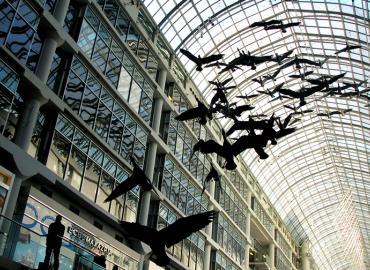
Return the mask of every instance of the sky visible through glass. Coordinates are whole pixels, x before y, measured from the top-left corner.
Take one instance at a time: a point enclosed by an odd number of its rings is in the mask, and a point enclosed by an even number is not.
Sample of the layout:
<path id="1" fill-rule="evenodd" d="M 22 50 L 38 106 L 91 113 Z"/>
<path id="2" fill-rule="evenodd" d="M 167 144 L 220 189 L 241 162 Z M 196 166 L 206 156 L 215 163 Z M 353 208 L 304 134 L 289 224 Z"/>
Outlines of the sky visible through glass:
<path id="1" fill-rule="evenodd" d="M 146 6 L 204 97 L 209 103 L 214 93 L 208 81 L 234 79 L 228 84 L 238 86 L 227 94 L 230 102 L 237 101 L 239 105 L 250 102 L 255 107 L 253 114 L 275 115 L 284 119 L 291 111 L 283 105 L 298 105 L 297 101 L 286 99 L 272 101 L 271 97 L 263 94 L 251 101 L 236 99 L 237 95 L 248 95 L 272 89 L 277 85 L 284 82 L 284 88 L 295 90 L 309 86 L 307 82 L 288 76 L 299 72 L 294 66 L 284 69 L 278 74 L 275 81 L 269 80 L 262 87 L 251 79 L 270 74 L 279 68 L 279 64 L 270 62 L 258 65 L 256 71 L 249 68 L 221 73 L 217 67 L 204 69 L 201 73 L 195 70 L 196 65 L 178 51 L 183 48 L 196 55 L 224 54 L 223 61 L 227 63 L 239 56 L 239 50 L 250 51 L 252 55 L 274 55 L 294 50 L 292 55 L 317 61 L 328 59 L 322 67 L 305 67 L 301 71 L 314 71 L 312 78 L 316 78 L 321 74 L 335 75 L 346 73 L 338 84 L 364 82 L 359 88 L 360 92 L 369 86 L 370 62 L 369 39 L 369 3 L 363 0 L 347 1 L 330 0 L 324 1 L 226 1 L 208 0 L 178 1 L 144 0 Z M 243 157 L 282 218 L 298 241 L 307 239 L 313 256 L 319 269 L 370 269 L 370 209 L 369 205 L 370 187 L 370 134 L 369 91 L 362 96 L 342 97 L 338 95 L 324 97 L 321 91 L 309 97 L 303 110 L 313 110 L 312 114 L 294 115 L 296 132 L 279 140 L 277 145 L 267 147 L 268 159 L 260 160 L 253 150 L 244 152 Z M 288 29 L 285 34 L 278 30 L 265 31 L 262 27 L 248 28 L 254 21 L 278 19 L 288 22 L 300 21 L 301 25 Z M 319 116 L 316 114 L 347 109 L 353 110 L 345 115 Z M 334 53 L 346 46 L 346 42 L 352 45 L 361 45 L 360 49 L 338 54 Z M 222 118 L 221 123 L 227 131 L 233 123 L 230 119 Z M 248 114 L 239 119 L 248 120 Z"/>

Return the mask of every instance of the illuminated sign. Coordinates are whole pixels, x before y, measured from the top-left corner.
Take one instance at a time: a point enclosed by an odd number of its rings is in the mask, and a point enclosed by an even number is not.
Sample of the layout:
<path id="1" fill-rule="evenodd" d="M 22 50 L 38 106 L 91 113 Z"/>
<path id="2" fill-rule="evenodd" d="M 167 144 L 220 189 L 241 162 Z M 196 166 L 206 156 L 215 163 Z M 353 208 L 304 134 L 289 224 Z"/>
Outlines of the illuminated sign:
<path id="1" fill-rule="evenodd" d="M 94 249 L 94 248 L 98 250 L 106 255 L 110 255 L 111 253 L 111 249 L 110 249 L 104 245 L 101 241 L 87 232 L 80 229 L 74 226 L 72 228 L 70 225 L 67 229 L 67 233 L 70 234 L 71 239 L 76 240 L 82 241 L 86 244 L 92 249 Z"/>

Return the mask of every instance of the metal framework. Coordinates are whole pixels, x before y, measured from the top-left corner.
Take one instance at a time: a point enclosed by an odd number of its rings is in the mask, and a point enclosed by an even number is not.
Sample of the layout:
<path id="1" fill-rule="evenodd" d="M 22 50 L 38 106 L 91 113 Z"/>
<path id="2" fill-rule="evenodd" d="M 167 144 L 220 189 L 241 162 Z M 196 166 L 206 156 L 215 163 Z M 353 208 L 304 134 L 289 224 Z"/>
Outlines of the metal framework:
<path id="1" fill-rule="evenodd" d="M 298 128 L 296 132 L 279 140 L 277 145 L 269 147 L 267 151 L 270 156 L 267 160 L 260 160 L 253 150 L 244 152 L 243 157 L 297 240 L 307 240 L 314 258 L 319 269 L 370 269 L 370 117 L 369 106 L 370 92 L 360 96 L 348 97 L 332 96 L 324 97 L 321 92 L 308 99 L 304 109 L 311 109 L 315 112 L 304 116 L 294 126 Z M 342 82 L 359 83 L 369 78 L 370 70 L 369 31 L 370 3 L 365 0 L 346 1 L 334 0 L 261 1 L 209 0 L 143 0 L 144 4 L 160 27 L 161 31 L 176 52 L 183 47 L 196 55 L 225 54 L 224 61 L 229 62 L 239 55 L 238 49 L 248 50 L 254 55 L 266 55 L 281 54 L 293 48 L 296 55 L 318 61 L 328 57 L 328 61 L 320 68 L 307 68 L 317 74 L 335 75 L 346 72 Z M 238 85 L 228 96 L 231 102 L 239 100 L 234 96 L 254 93 L 258 90 L 271 89 L 284 81 L 286 88 L 297 90 L 307 83 L 287 76 L 299 72 L 292 66 L 281 71 L 274 81 L 268 81 L 263 88 L 250 80 L 270 73 L 278 68 L 278 63 L 259 64 L 254 72 L 248 68 L 220 74 L 217 68 L 206 68 L 201 72 L 195 71 L 195 65 L 179 52 L 179 58 L 208 102 L 214 93 L 207 81 L 232 77 L 231 85 Z M 255 107 L 253 113 L 279 116 L 285 118 L 289 111 L 285 106 L 299 103 L 284 99 L 270 102 L 270 97 L 262 95 L 252 101 Z M 262 28 L 248 28 L 254 21 L 279 19 L 285 22 L 302 21 L 300 26 L 289 29 L 284 33 L 278 30 L 266 31 Z M 352 111 L 345 115 L 334 115 L 330 117 L 318 117 L 316 113 L 347 109 L 351 107 Z M 337 50 L 342 49 L 346 44 L 361 45 L 361 49 L 335 54 Z M 222 118 L 221 122 L 227 131 L 233 121 Z M 370 85 L 366 82 L 360 87 L 361 91 Z"/>

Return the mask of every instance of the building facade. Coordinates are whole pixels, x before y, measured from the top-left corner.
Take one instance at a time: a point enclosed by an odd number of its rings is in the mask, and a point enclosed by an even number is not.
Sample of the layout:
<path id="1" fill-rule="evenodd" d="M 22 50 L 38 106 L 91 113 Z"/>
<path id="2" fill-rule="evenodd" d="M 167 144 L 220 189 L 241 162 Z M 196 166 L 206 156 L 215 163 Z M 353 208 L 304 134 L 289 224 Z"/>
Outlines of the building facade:
<path id="1" fill-rule="evenodd" d="M 102 254 L 106 256 L 106 269 L 111 270 L 115 264 L 121 269 L 157 269 L 153 263 L 148 264 L 143 256 L 151 250 L 125 235 L 120 228 L 119 220 L 136 222 L 160 229 L 174 222 L 177 218 L 214 209 L 219 212 L 213 223 L 167 250 L 173 261 L 165 269 L 282 269 L 310 269 L 308 246 L 302 252 L 253 176 L 243 162 L 239 160 L 237 171 L 222 170 L 222 161 L 215 156 L 197 153 L 191 157 L 192 147 L 199 138 L 221 140 L 221 128 L 217 121 L 202 127 L 197 121 L 177 122 L 173 117 L 196 104 L 196 98 L 202 98 L 163 36 L 159 32 L 144 7 L 139 4 L 114 0 L 83 1 L 53 0 L 0 0 L 0 140 L 1 162 L 0 203 L 1 253 L 4 257 L 35 269 L 43 260 L 47 228 L 57 214 L 61 214 L 66 228 L 60 260 L 60 269 L 99 269 L 93 263 L 94 255 Z M 134 157 L 155 185 L 157 192 L 142 192 L 137 188 L 107 204 L 103 201 L 119 183 L 126 180 L 132 171 L 129 156 Z M 212 165 L 222 172 L 222 188 L 211 182 L 202 196 L 203 181 Z"/>

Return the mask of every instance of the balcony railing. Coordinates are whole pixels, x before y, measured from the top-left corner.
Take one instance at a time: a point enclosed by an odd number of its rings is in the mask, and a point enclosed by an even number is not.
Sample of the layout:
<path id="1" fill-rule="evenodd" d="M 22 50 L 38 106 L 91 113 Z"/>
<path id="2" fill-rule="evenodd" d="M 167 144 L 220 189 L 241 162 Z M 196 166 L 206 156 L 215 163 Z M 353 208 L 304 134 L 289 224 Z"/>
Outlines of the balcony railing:
<path id="1" fill-rule="evenodd" d="M 46 249 L 46 235 L 41 235 L 27 228 L 21 224 L 2 215 L 0 215 L 0 256 L 4 256 L 8 259 L 21 264 L 30 268 L 37 269 L 40 262 L 43 263 Z M 93 262 L 95 254 L 83 247 L 63 237 L 59 260 L 59 270 L 81 270 L 101 270 L 106 269 Z M 51 255 L 51 264 L 53 259 Z"/>

